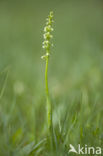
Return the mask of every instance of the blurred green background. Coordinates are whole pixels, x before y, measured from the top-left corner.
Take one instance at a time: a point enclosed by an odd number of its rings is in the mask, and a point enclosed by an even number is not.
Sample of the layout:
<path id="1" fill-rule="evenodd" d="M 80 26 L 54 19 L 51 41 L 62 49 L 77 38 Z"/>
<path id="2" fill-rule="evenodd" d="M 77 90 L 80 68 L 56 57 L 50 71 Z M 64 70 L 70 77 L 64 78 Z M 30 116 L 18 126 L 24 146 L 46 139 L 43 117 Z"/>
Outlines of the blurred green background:
<path id="1" fill-rule="evenodd" d="M 54 110 L 53 113 L 53 117 L 54 127 L 58 129 L 59 122 L 63 120 L 66 112 L 69 116 L 64 129 L 70 129 L 72 122 L 76 115 L 78 121 L 76 127 L 73 127 L 72 134 L 66 138 L 65 144 L 73 143 L 76 144 L 79 139 L 79 129 L 80 125 L 88 126 L 85 128 L 92 127 L 94 131 L 99 130 L 97 140 L 93 138 L 90 128 L 85 136 L 84 134 L 83 142 L 86 144 L 92 142 L 97 145 L 102 141 L 100 139 L 102 135 L 103 125 L 103 70 L 103 0 L 77 0 L 79 1 L 71 0 L 32 0 L 28 1 L 4 0 L 0 0 L 0 156 L 20 155 L 16 153 L 25 145 L 33 141 L 36 143 L 46 135 L 46 123 L 45 92 L 45 85 L 44 76 L 45 62 L 40 58 L 44 53 L 42 48 L 43 34 L 43 30 L 46 18 L 50 11 L 54 11 L 54 24 L 53 41 L 54 45 L 49 62 L 49 87 Z M 85 139 L 88 138 L 88 141 Z"/>

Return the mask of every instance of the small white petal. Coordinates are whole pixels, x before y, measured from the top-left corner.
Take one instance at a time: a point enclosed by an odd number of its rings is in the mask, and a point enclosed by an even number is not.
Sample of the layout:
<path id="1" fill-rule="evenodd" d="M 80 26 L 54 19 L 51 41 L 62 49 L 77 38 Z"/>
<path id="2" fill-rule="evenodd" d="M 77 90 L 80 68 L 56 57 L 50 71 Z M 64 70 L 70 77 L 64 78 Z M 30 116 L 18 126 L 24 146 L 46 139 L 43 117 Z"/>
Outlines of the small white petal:
<path id="1" fill-rule="evenodd" d="M 42 58 L 40 59 L 43 59 L 47 56 L 44 55 L 40 57 Z"/>
<path id="2" fill-rule="evenodd" d="M 47 53 L 46 52 L 46 56 L 49 56 L 51 54 Z"/>

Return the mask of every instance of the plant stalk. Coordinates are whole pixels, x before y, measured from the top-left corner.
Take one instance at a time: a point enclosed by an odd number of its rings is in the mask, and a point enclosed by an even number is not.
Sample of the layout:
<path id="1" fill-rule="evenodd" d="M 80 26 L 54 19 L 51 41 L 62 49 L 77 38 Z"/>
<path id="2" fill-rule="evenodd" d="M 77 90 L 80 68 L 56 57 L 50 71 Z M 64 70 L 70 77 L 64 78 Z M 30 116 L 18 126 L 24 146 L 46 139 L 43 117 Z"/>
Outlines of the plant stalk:
<path id="1" fill-rule="evenodd" d="M 52 134 L 52 105 L 50 101 L 49 93 L 48 84 L 48 64 L 49 56 L 46 57 L 46 61 L 45 74 L 45 83 L 46 93 L 47 107 L 47 119 L 48 127 L 50 135 Z"/>

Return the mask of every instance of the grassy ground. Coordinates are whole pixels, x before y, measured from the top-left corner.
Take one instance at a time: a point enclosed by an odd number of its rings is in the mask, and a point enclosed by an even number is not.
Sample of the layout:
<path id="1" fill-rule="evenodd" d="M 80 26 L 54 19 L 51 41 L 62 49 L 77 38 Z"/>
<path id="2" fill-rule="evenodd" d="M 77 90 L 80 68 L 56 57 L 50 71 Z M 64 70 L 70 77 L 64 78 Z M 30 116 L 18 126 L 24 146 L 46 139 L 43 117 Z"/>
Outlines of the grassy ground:
<path id="1" fill-rule="evenodd" d="M 42 0 L 34 1 L 11 1 L 0 1 L 0 156 L 24 156 L 28 155 L 32 156 L 72 156 L 73 154 L 69 153 L 69 144 L 73 144 L 76 148 L 78 144 L 91 146 L 95 147 L 99 146 L 103 149 L 103 4 L 102 0 L 94 1 L 65 1 L 40 1 Z M 47 137 L 46 109 L 45 102 L 45 92 L 44 73 L 45 63 L 39 58 L 43 55 L 43 51 L 41 47 L 43 38 L 42 37 L 43 31 L 42 31 L 45 24 L 45 18 L 52 9 L 55 17 L 54 30 L 54 46 L 49 63 L 49 86 L 53 108 L 53 114 L 54 136 L 55 144 L 52 150 L 50 146 Z"/>

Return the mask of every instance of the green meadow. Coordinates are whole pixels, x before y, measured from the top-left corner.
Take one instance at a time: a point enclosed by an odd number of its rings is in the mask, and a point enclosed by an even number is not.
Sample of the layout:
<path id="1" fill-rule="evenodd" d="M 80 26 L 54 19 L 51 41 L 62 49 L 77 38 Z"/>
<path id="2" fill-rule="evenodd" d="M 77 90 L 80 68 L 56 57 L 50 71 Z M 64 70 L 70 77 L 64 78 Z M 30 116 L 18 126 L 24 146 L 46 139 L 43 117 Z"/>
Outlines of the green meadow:
<path id="1" fill-rule="evenodd" d="M 0 0 L 0 156 L 71 156 L 82 155 L 82 153 L 78 154 L 69 152 L 71 143 L 77 150 L 79 144 L 84 147 L 86 145 L 89 147 L 101 147 L 101 156 L 103 155 L 103 75 L 103 0 L 63 0 L 65 1 L 59 0 L 29 0 L 31 1 L 23 0 L 7 0 Z M 48 78 L 50 97 L 53 109 L 52 115 L 53 119 L 53 137 L 54 143 L 52 147 L 48 139 L 47 112 L 46 107 L 45 84 L 45 62 L 40 57 L 46 53 L 42 50 L 43 34 L 43 30 L 45 25 L 45 21 L 50 11 L 54 11 L 53 36 L 52 42 L 54 46 L 51 50 L 51 53 L 49 61 Z M 83 154 L 87 156 L 98 155 L 91 152 L 91 154 Z"/>

